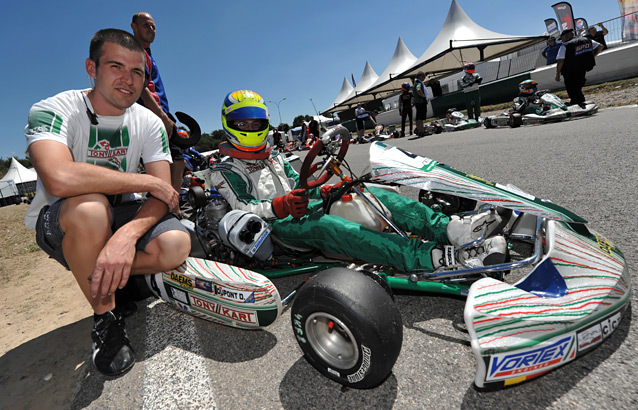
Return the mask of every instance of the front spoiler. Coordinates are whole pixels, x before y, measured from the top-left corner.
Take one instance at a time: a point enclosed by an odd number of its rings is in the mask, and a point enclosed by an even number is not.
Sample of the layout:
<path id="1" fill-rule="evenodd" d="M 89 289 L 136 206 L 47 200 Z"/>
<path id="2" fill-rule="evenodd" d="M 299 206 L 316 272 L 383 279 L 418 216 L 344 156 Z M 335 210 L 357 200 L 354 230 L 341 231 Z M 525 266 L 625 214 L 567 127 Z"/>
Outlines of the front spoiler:
<path id="1" fill-rule="evenodd" d="M 567 224 L 548 220 L 546 230 L 545 257 L 527 277 L 513 285 L 490 278 L 481 279 L 471 286 L 465 307 L 464 316 L 471 340 L 471 346 L 478 363 L 475 383 L 477 387 L 501 387 L 529 380 L 573 360 L 601 343 L 616 329 L 630 300 L 631 286 L 628 269 L 620 251 L 601 236 L 594 233 L 587 237 L 576 232 Z"/>

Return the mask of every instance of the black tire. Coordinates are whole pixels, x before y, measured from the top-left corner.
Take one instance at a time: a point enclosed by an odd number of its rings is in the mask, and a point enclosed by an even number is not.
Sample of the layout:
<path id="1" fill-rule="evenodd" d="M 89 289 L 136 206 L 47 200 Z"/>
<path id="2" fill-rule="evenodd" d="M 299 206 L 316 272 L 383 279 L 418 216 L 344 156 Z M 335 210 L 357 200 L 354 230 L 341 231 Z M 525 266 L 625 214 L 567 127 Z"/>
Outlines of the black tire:
<path id="1" fill-rule="evenodd" d="M 522 125 L 523 121 L 522 122 L 522 117 L 520 114 L 516 113 L 514 114 L 512 114 L 509 119 L 509 126 L 512 128 L 516 128 Z"/>
<path id="2" fill-rule="evenodd" d="M 486 117 L 484 121 L 484 126 L 488 129 L 495 128 L 495 127 L 492 123 L 491 119 L 488 117 Z"/>
<path id="3" fill-rule="evenodd" d="M 373 279 L 363 273 L 344 268 L 333 268 L 317 274 L 302 286 L 294 300 L 291 312 L 292 325 L 299 345 L 308 361 L 323 375 L 345 386 L 361 389 L 376 387 L 388 377 L 399 354 L 402 342 L 402 319 L 388 292 Z"/>

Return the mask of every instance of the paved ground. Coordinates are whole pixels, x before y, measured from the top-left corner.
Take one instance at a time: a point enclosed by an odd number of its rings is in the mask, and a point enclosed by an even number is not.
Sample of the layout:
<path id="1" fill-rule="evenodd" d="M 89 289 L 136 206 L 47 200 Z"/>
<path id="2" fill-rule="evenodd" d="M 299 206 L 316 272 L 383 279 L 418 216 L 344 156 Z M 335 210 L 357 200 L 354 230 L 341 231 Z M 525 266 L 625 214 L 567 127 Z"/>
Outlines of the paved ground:
<path id="1" fill-rule="evenodd" d="M 304 360 L 292 334 L 288 311 L 266 331 L 242 331 L 211 324 L 174 311 L 161 302 L 154 302 L 142 307 L 128 322 L 132 341 L 137 348 L 138 363 L 130 373 L 118 379 L 108 379 L 93 371 L 81 380 L 80 393 L 71 404 L 71 408 L 222 408 L 375 408 L 388 409 L 455 408 L 603 408 L 626 409 L 638 408 L 638 336 L 633 321 L 636 310 L 636 291 L 634 286 L 633 303 L 617 331 L 608 340 L 586 356 L 531 382 L 496 392 L 478 392 L 473 385 L 475 361 L 463 320 L 464 299 L 426 295 L 397 295 L 397 304 L 404 320 L 404 340 L 401 354 L 389 379 L 377 388 L 363 391 L 345 389 L 320 375 Z M 635 206 L 638 201 L 638 180 L 636 138 L 638 106 L 602 110 L 595 117 L 549 125 L 489 130 L 483 128 L 414 139 L 392 140 L 392 144 L 494 181 L 512 183 L 536 195 L 553 201 L 588 219 L 592 227 L 604 234 L 623 251 L 631 267 L 635 266 L 638 246 Z M 353 145 L 347 157 L 355 170 L 362 169 L 368 146 Z M 293 288 L 299 278 L 274 280 L 283 295 Z"/>

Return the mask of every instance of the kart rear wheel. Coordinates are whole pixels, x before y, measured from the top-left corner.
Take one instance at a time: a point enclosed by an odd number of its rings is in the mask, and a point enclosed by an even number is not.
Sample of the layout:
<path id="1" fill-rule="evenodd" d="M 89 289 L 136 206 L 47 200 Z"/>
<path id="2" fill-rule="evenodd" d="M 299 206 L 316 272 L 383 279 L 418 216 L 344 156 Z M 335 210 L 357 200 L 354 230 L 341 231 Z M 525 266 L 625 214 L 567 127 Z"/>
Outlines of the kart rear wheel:
<path id="1" fill-rule="evenodd" d="M 363 273 L 344 268 L 335 268 L 319 273 L 302 286 L 295 299 L 291 311 L 292 326 L 299 345 L 309 363 L 325 376 L 345 386 L 362 389 L 376 387 L 388 377 L 399 354 L 402 342 L 402 321 L 398 310 L 386 290 L 373 279 Z"/>
<path id="2" fill-rule="evenodd" d="M 514 114 L 512 114 L 509 119 L 509 125 L 511 128 L 515 128 L 521 126 L 523 123 L 522 117 L 520 114 L 516 113 Z"/>

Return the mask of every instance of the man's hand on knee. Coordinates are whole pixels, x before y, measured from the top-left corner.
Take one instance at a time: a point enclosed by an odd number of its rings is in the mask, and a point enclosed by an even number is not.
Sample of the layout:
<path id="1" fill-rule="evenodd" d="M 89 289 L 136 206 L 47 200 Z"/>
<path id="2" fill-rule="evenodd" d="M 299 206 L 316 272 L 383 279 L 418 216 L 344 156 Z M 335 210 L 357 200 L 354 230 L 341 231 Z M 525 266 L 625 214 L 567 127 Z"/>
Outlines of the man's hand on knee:
<path id="1" fill-rule="evenodd" d="M 135 246 L 136 241 L 132 238 L 125 235 L 118 235 L 116 232 L 111 238 L 99 254 L 93 271 L 89 278 L 91 285 L 91 294 L 92 298 L 103 297 L 113 294 L 117 288 L 121 288 L 125 286 L 130 275 L 136 251 Z"/>

